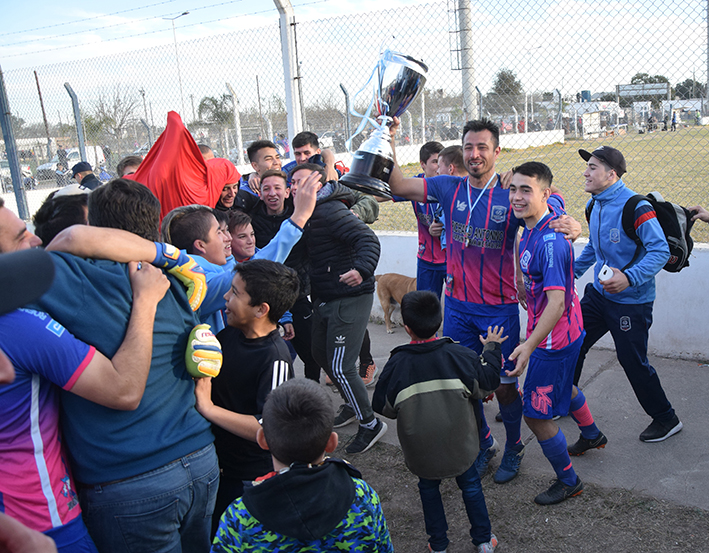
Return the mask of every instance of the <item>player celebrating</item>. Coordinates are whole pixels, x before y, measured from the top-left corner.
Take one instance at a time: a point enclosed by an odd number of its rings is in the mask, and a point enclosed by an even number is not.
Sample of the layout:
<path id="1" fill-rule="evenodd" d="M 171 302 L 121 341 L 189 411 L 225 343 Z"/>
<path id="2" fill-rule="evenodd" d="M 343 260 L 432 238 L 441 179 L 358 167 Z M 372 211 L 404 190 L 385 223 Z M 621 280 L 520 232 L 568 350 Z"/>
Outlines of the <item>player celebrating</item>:
<path id="1" fill-rule="evenodd" d="M 516 217 L 524 221 L 525 226 L 519 246 L 520 264 L 524 280 L 528 310 L 527 340 L 515 348 L 509 358 L 516 363 L 515 369 L 506 373 L 512 377 L 519 377 L 529 365 L 529 370 L 524 385 L 524 415 L 526 423 L 536 436 L 544 453 L 557 474 L 557 479 L 549 489 L 536 497 L 535 502 L 542 505 L 555 504 L 582 492 L 583 484 L 574 471 L 568 453 L 579 455 L 589 449 L 605 447 L 607 440 L 594 423 L 583 394 L 573 384 L 574 367 L 585 335 L 578 297 L 575 290 L 573 264 L 574 255 L 572 243 L 549 227 L 549 222 L 564 212 L 564 203 L 557 190 L 551 186 L 553 175 L 546 165 L 536 162 L 528 162 L 514 168 L 509 191 L 510 205 Z M 566 437 L 551 418 L 556 415 L 562 415 L 570 413 L 581 429 L 581 438 L 567 451 Z"/>

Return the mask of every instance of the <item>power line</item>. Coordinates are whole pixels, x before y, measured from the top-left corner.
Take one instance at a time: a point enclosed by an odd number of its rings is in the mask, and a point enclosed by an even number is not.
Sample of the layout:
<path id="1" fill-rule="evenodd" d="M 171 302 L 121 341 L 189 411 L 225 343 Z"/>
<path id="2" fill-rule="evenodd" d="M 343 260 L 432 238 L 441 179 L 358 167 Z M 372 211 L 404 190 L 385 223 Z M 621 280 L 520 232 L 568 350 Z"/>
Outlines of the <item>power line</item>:
<path id="1" fill-rule="evenodd" d="M 25 56 L 42 53 L 51 52 L 87 46 L 89 44 L 102 44 L 102 43 L 128 39 L 160 33 L 169 32 L 170 28 L 151 31 L 102 40 L 98 42 L 81 44 L 75 44 L 47 49 L 8 55 L 3 55 L 4 59 Z M 204 21 L 180 26 L 181 29 L 218 22 L 226 21 L 240 17 L 258 15 L 268 13 L 272 13 L 276 9 L 272 9 L 254 12 L 246 14 L 240 14 L 225 18 L 221 18 L 208 21 Z M 299 7 L 309 6 L 328 2 L 329 0 L 314 0 L 316 1 L 299 4 Z M 225 2 L 225 4 L 241 0 L 232 0 L 232 2 Z"/>
<path id="2" fill-rule="evenodd" d="M 165 1 L 153 4 L 106 14 L 96 16 L 79 20 L 71 23 L 80 23 L 104 17 L 112 16 L 153 7 L 173 2 L 176 0 L 163 0 Z M 26 33 L 67 25 L 67 23 L 64 22 L 58 23 L 41 27 L 25 30 L 15 31 L 4 33 L 0 33 L 0 37 L 16 34 Z"/>
<path id="3" fill-rule="evenodd" d="M 155 19 L 160 19 L 170 14 L 164 14 L 162 15 L 154 16 L 112 24 L 80 31 L 74 31 L 57 35 L 46 36 L 34 39 L 30 39 L 10 44 L 5 44 L 0 46 L 15 46 L 19 45 L 45 41 L 64 37 L 92 33 L 103 30 L 117 27 L 139 23 Z M 188 9 L 190 12 L 232 4 L 244 1 L 245 0 L 230 0 L 222 3 Z M 107 14 L 104 16 L 99 16 L 89 19 L 95 19 L 101 17 L 109 17 L 117 14 Z M 170 2 L 175 0 L 166 0 Z"/>

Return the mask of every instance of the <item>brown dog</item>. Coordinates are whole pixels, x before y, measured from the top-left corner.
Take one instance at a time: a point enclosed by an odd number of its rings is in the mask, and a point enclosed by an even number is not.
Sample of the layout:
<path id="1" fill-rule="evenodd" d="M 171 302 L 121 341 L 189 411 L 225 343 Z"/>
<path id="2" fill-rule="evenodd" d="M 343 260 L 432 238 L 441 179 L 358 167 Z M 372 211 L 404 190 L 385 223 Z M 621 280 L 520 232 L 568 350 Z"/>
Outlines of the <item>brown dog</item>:
<path id="1" fill-rule="evenodd" d="M 416 290 L 416 279 L 399 274 L 393 273 L 389 273 L 381 275 L 376 275 L 375 278 L 377 282 L 377 294 L 384 313 L 386 327 L 389 334 L 394 332 L 392 327 L 391 316 L 395 308 L 392 302 L 396 303 L 400 305 L 403 297 L 406 293 Z"/>

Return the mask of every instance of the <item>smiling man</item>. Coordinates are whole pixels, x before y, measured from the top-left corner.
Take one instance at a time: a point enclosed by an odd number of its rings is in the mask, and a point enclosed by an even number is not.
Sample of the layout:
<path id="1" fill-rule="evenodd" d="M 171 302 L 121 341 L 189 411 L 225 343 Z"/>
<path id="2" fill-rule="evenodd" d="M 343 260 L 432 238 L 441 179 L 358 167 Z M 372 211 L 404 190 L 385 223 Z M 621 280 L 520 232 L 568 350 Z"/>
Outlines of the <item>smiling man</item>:
<path id="1" fill-rule="evenodd" d="M 557 479 L 549 489 L 536 497 L 535 502 L 543 505 L 554 504 L 581 493 L 583 486 L 573 469 L 569 454 L 580 455 L 589 449 L 605 447 L 607 440 L 594 423 L 583 394 L 572 384 L 574 367 L 584 336 L 581 314 L 573 276 L 573 247 L 571 241 L 556 233 L 549 225 L 552 220 L 564 214 L 564 201 L 552 184 L 553 176 L 548 166 L 537 162 L 528 162 L 514 168 L 509 191 L 509 200 L 515 216 L 526 224 L 519 245 L 520 265 L 525 285 L 528 313 L 527 340 L 515 348 L 509 358 L 516 364 L 514 370 L 506 372 L 509 376 L 518 377 L 529 367 L 524 384 L 524 415 L 526 423 L 536 436 L 542 450 L 557 474 Z M 565 436 L 553 420 L 554 416 L 570 413 L 581 429 L 581 436 L 577 443 L 568 448 Z"/>
<path id="2" fill-rule="evenodd" d="M 625 204 L 636 193 L 626 187 L 621 178 L 626 172 L 626 162 L 621 152 L 608 146 L 602 146 L 591 152 L 579 149 L 579 155 L 588 163 L 584 173 L 585 191 L 593 195 L 587 206 L 589 217 L 589 241 L 576 263 L 575 276 L 579 278 L 595 263 L 593 282 L 587 285 L 581 304 L 585 328 L 587 333 L 576 366 L 575 383 L 579 380 L 586 354 L 601 337 L 610 331 L 615 344 L 618 359 L 643 409 L 652 418 L 652 422 L 640 435 L 640 440 L 646 442 L 660 442 L 681 431 L 683 426 L 666 396 L 655 369 L 650 365 L 647 356 L 647 344 L 655 294 L 655 275 L 662 269 L 669 258 L 669 248 L 655 211 L 647 201 L 637 203 L 634 213 L 634 227 L 642 245 L 638 246 L 623 230 L 622 218 Z M 605 265 L 613 272 L 606 280 L 599 274 Z"/>
<path id="3" fill-rule="evenodd" d="M 515 267 L 515 243 L 521 222 L 510 209 L 509 198 L 495 167 L 500 152 L 498 127 L 488 119 L 467 122 L 463 132 L 463 161 L 468 174 L 466 178 L 448 175 L 405 179 L 398 166 L 394 169 L 389 183 L 394 194 L 419 202 L 437 201 L 442 207 L 446 223 L 447 272 L 445 290 L 444 334 L 481 354 L 483 348 L 477 336 L 485 335 L 489 326 L 504 327 L 511 338 L 502 344 L 502 352 L 506 360 L 519 342 L 520 332 Z M 517 379 L 508 375 L 504 369 L 513 370 L 513 365 L 508 359 L 501 372 L 501 383 L 496 392 L 507 435 L 505 454 L 494 480 L 499 483 L 507 482 L 516 476 L 524 451 L 521 435 L 522 402 L 517 391 Z M 482 416 L 480 452 L 475 464 L 482 478 L 486 472 L 490 461 L 499 448 Z M 396 119 L 391 132 L 399 127 Z"/>

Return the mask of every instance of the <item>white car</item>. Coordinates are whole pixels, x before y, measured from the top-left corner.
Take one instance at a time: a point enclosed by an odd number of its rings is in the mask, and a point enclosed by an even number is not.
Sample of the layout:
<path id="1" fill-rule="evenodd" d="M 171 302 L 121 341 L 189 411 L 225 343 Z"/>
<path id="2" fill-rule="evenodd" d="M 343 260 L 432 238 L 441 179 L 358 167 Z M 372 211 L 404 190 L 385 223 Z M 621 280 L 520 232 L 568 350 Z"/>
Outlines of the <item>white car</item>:
<path id="1" fill-rule="evenodd" d="M 37 171 L 37 179 L 42 180 L 47 180 L 54 179 L 57 167 L 58 159 L 56 153 L 50 162 L 38 166 Z M 88 160 L 94 170 L 105 164 L 105 160 L 102 149 L 99 147 L 86 145 L 86 151 Z M 71 169 L 75 164 L 81 161 L 80 153 L 78 148 L 66 149 L 68 164 L 67 170 Z"/>

